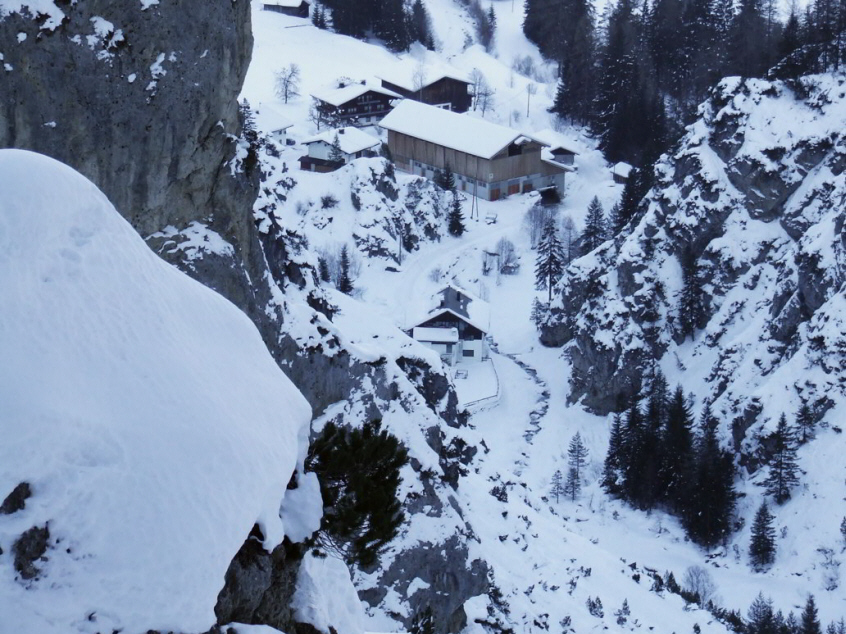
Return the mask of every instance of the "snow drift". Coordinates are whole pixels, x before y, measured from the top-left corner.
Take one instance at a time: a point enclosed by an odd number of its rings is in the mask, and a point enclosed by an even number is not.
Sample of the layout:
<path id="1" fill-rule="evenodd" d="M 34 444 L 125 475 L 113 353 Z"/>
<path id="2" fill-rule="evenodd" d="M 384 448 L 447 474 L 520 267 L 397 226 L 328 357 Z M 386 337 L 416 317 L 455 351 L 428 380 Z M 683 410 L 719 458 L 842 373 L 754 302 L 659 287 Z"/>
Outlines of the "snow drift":
<path id="1" fill-rule="evenodd" d="M 203 632 L 216 622 L 213 609 L 228 566 L 255 522 L 261 518 L 264 535 L 283 536 L 279 508 L 291 475 L 303 459 L 310 411 L 304 399 L 275 364 L 250 320 L 224 299 L 157 258 L 94 185 L 68 167 L 38 154 L 2 149 L 0 157 L 0 345 L 4 357 L 0 369 L 0 498 L 24 480 L 34 491 L 23 510 L 0 517 L 0 609 L 3 631 L 33 632 L 178 630 Z M 26 529 L 45 526 L 50 530 L 47 552 L 35 565 L 39 574 L 27 581 L 13 570 L 12 545 Z"/>

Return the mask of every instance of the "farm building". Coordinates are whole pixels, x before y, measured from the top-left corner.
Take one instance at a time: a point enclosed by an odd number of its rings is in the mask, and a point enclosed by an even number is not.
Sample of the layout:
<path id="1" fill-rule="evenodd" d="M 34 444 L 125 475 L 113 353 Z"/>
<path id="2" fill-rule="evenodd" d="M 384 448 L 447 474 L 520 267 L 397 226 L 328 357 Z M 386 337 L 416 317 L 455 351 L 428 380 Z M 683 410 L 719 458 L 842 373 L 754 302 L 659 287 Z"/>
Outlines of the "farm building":
<path id="1" fill-rule="evenodd" d="M 626 184 L 633 168 L 630 164 L 623 162 L 617 162 L 612 169 L 613 181 L 618 184 Z"/>
<path id="2" fill-rule="evenodd" d="M 375 155 L 374 148 L 379 145 L 380 140 L 354 127 L 347 127 L 338 129 L 331 129 L 309 139 L 304 140 L 303 144 L 307 146 L 309 152 L 299 159 L 301 169 L 306 171 L 329 172 L 337 169 L 357 158 Z"/>
<path id="3" fill-rule="evenodd" d="M 573 166 L 557 162 L 552 155 L 545 156 L 542 151 L 547 144 L 509 128 L 467 115 L 452 112 L 409 100 L 403 100 L 379 125 L 388 131 L 388 146 L 397 168 L 407 172 L 433 178 L 437 172 L 448 167 L 455 175 L 457 189 L 488 200 L 496 200 L 508 195 L 551 188 L 563 191 L 566 173 L 574 170 Z"/>
<path id="4" fill-rule="evenodd" d="M 271 11 L 296 17 L 309 18 L 310 4 L 304 0 L 270 0 L 263 3 L 264 10 Z"/>
<path id="5" fill-rule="evenodd" d="M 435 304 L 428 314 L 413 326 L 411 334 L 414 339 L 437 351 L 444 362 L 454 366 L 459 361 L 479 361 L 490 357 L 486 335 L 489 329 L 490 315 L 488 303 L 453 285 L 449 285 L 435 295 Z"/>
<path id="6" fill-rule="evenodd" d="M 400 95 L 392 91 L 379 87 L 369 86 L 362 82 L 312 94 L 315 104 L 315 109 L 319 120 L 317 124 L 366 126 L 379 122 L 384 116 L 390 112 L 395 102 L 401 99 Z"/>
<path id="7" fill-rule="evenodd" d="M 288 143 L 287 131 L 293 124 L 275 108 L 271 104 L 261 103 L 255 114 L 255 118 L 258 129 L 266 133 L 279 144 L 284 145 Z"/>
<path id="8" fill-rule="evenodd" d="M 458 74 L 440 73 L 427 77 L 425 72 L 411 73 L 397 73 L 380 76 L 382 87 L 397 93 L 406 98 L 455 112 L 465 112 L 470 108 L 472 101 L 469 89 L 471 84 L 467 79 Z"/>

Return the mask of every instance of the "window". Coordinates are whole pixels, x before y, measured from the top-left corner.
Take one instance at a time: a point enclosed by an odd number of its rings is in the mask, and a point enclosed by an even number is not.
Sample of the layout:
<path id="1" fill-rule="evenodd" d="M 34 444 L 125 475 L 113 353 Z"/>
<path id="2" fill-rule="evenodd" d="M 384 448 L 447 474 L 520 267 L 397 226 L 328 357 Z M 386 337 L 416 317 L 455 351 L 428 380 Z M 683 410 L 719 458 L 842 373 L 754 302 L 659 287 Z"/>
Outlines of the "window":
<path id="1" fill-rule="evenodd" d="M 453 344 L 451 343 L 447 343 L 445 346 L 447 354 L 448 353 L 452 353 L 453 351 Z"/>
<path id="2" fill-rule="evenodd" d="M 462 353 L 464 358 L 465 357 L 475 357 L 475 351 L 471 349 L 464 349 Z"/>

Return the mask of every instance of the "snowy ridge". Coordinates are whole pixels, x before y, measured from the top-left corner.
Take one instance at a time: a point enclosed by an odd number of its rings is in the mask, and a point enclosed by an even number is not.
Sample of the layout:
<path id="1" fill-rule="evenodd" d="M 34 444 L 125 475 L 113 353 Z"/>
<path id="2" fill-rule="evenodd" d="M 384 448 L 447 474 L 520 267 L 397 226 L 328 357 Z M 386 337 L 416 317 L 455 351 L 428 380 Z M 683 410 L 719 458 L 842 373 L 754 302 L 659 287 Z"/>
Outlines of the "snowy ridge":
<path id="1" fill-rule="evenodd" d="M 214 607 L 228 565 L 257 520 L 262 526 L 270 549 L 286 534 L 278 512 L 288 481 L 305 456 L 310 408 L 274 362 L 250 320 L 227 301 L 157 258 L 94 185 L 71 169 L 45 156 L 5 149 L 0 152 L 0 287 L 0 341 L 5 361 L 0 367 L 0 430 L 0 498 L 22 481 L 30 482 L 33 492 L 24 509 L 0 518 L 0 545 L 9 554 L 16 539 L 31 526 L 49 527 L 46 556 L 33 562 L 39 574 L 29 581 L 14 571 L 10 554 L 0 557 L 1 630 L 11 632 L 204 631 L 215 623 Z M 320 507 L 319 497 L 301 508 Z"/>

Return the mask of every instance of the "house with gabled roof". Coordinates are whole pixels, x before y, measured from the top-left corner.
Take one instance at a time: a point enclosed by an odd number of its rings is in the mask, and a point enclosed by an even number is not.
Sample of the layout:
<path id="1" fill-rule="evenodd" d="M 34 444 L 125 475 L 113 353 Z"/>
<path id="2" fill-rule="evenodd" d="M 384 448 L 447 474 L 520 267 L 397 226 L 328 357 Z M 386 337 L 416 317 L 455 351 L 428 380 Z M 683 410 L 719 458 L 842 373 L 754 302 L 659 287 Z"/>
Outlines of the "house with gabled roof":
<path id="1" fill-rule="evenodd" d="M 315 92 L 311 95 L 314 100 L 314 106 L 318 116 L 319 123 L 327 123 L 334 126 L 339 125 L 367 126 L 377 123 L 392 110 L 393 104 L 403 98 L 398 93 L 381 87 L 367 85 L 365 82 L 361 82 Z"/>
<path id="2" fill-rule="evenodd" d="M 379 76 L 382 87 L 395 92 L 406 98 L 456 112 L 466 112 L 470 108 L 472 101 L 470 90 L 471 83 L 468 78 L 452 71 L 438 71 L 429 76 L 425 73 L 419 74 L 415 77 L 415 73 L 406 69 L 406 73 L 398 70 L 394 72 L 386 71 Z"/>
<path id="3" fill-rule="evenodd" d="M 336 129 L 329 129 L 302 142 L 308 149 L 308 153 L 299 159 L 301 169 L 308 171 L 321 172 L 329 172 L 337 169 L 357 158 L 375 156 L 375 149 L 380 143 L 379 139 L 372 136 L 355 127 L 347 127 Z"/>
<path id="4" fill-rule="evenodd" d="M 417 320 L 411 328 L 411 334 L 414 339 L 437 351 L 444 362 L 453 365 L 459 361 L 480 361 L 489 358 L 489 350 L 486 336 L 489 330 L 490 316 L 489 304 L 465 290 L 453 285 L 448 285 L 435 295 L 432 309 L 423 317 Z"/>
<path id="5" fill-rule="evenodd" d="M 263 3 L 264 10 L 280 13 L 296 17 L 308 18 L 310 13 L 310 4 L 305 0 L 266 0 Z"/>
<path id="6" fill-rule="evenodd" d="M 496 200 L 509 195 L 548 188 L 556 188 L 563 192 L 566 173 L 573 171 L 572 165 L 556 162 L 551 155 L 545 157 L 542 151 L 548 145 L 542 141 L 513 129 L 465 114 L 457 113 L 409 100 L 403 100 L 379 124 L 388 131 L 388 147 L 397 169 L 431 178 L 448 167 L 454 173 L 457 189 L 488 200 Z"/>

